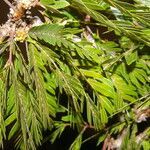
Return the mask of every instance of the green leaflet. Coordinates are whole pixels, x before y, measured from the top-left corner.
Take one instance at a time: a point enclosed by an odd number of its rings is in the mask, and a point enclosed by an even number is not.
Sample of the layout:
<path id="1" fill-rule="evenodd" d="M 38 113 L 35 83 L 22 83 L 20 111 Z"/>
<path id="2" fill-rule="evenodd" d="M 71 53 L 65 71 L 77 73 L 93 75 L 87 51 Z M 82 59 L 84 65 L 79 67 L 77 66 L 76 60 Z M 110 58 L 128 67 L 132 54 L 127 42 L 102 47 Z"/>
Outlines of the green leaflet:
<path id="1" fill-rule="evenodd" d="M 43 62 L 39 55 L 36 55 L 37 53 L 38 52 L 36 47 L 32 44 L 30 46 L 31 50 L 30 48 L 30 63 L 32 60 L 32 65 L 34 69 L 32 73 L 32 77 L 34 78 L 35 85 L 36 87 L 35 92 L 36 90 L 36 95 L 38 103 L 39 104 L 37 104 L 40 110 L 40 116 L 42 120 L 43 125 L 46 129 L 49 124 L 51 120 L 49 117 L 49 112 L 47 100 L 47 95 L 48 93 L 46 92 L 44 79 L 42 71 L 40 69 L 40 68 L 44 70 L 43 71 L 46 71 L 46 68 L 45 70 Z M 53 102 L 53 99 L 52 100 Z"/>
<path id="2" fill-rule="evenodd" d="M 107 98 L 103 96 L 99 96 L 99 101 L 102 107 L 105 108 L 106 111 L 110 114 L 112 114 L 115 110 L 113 103 Z"/>
<path id="3" fill-rule="evenodd" d="M 148 141 L 144 141 L 141 143 L 141 147 L 142 146 L 144 150 L 148 150 L 148 149 L 150 146 L 150 142 Z"/>
<path id="4" fill-rule="evenodd" d="M 5 121 L 5 125 L 8 126 L 9 125 L 17 119 L 15 118 L 17 118 L 15 113 L 11 114 Z"/>
<path id="5" fill-rule="evenodd" d="M 101 134 L 103 135 L 100 135 L 99 140 L 98 138 L 97 146 L 104 141 L 107 135 L 105 134 Z"/>
<path id="6" fill-rule="evenodd" d="M 88 79 L 89 84 L 91 85 L 93 89 L 105 96 L 107 96 L 113 98 L 114 98 L 115 94 L 113 87 L 112 87 L 107 84 L 95 81 L 96 80 Z"/>
<path id="7" fill-rule="evenodd" d="M 57 73 L 58 77 L 58 84 L 60 84 L 60 86 L 61 86 L 65 89 L 69 88 L 68 89 L 68 93 L 69 91 L 73 93 L 70 94 L 74 93 L 75 95 L 78 94 L 76 95 L 83 93 L 84 91 L 84 90 L 79 80 L 76 78 L 62 72 L 59 72 Z"/>
<path id="8" fill-rule="evenodd" d="M 44 5 L 49 5 L 54 4 L 55 0 L 40 0 L 40 2 Z"/>
<path id="9" fill-rule="evenodd" d="M 81 42 L 81 45 L 80 47 L 80 45 L 79 43 L 80 48 L 79 46 L 77 49 L 76 47 L 76 49 L 78 53 L 81 57 L 82 58 L 87 58 L 87 59 L 97 63 L 99 64 L 100 60 L 99 62 L 99 56 L 98 56 L 100 53 L 99 49 L 97 49 L 93 47 L 90 46 L 92 45 L 87 45 L 89 44 L 85 45 L 87 44 L 83 45 L 82 44 L 85 44 Z"/>
<path id="10" fill-rule="evenodd" d="M 17 132 L 20 128 L 20 126 L 18 122 L 16 122 L 11 129 L 8 136 L 8 139 L 11 139 Z"/>
<path id="11" fill-rule="evenodd" d="M 57 139 L 55 138 L 59 138 L 64 130 L 65 130 L 66 126 L 65 124 L 59 124 L 55 123 L 57 124 L 54 126 L 56 126 L 56 130 L 51 134 L 51 141 L 52 143 Z"/>
<path id="12" fill-rule="evenodd" d="M 108 122 L 108 118 L 106 112 L 106 110 L 102 107 L 101 106 L 100 111 L 101 123 L 104 124 L 106 124 Z"/>
<path id="13" fill-rule="evenodd" d="M 60 72 L 56 72 L 57 83 L 60 89 L 62 89 L 63 88 L 68 95 L 72 96 L 73 102 L 73 103 L 75 110 L 80 112 L 80 110 L 78 100 L 81 101 L 82 101 L 81 97 L 79 96 L 84 95 L 84 90 L 80 82 L 77 78 L 73 77 L 72 77 L 69 75 L 59 71 Z"/>
<path id="14" fill-rule="evenodd" d="M 77 150 L 81 148 L 82 140 L 82 135 L 79 135 L 71 145 L 69 149 L 70 150 Z"/>
<path id="15" fill-rule="evenodd" d="M 82 140 L 83 133 L 85 132 L 86 128 L 83 128 L 82 130 L 76 138 L 69 148 L 69 150 L 76 150 L 81 148 Z"/>
<path id="16" fill-rule="evenodd" d="M 125 99 L 125 100 L 133 102 L 137 96 L 137 94 L 135 90 L 135 87 L 131 85 L 127 85 L 127 84 L 120 76 L 116 75 L 112 76 L 112 79 L 115 86 L 117 90 L 117 95 L 118 93 L 119 98 Z M 127 87 L 129 88 L 126 88 Z"/>
<path id="17" fill-rule="evenodd" d="M 69 4 L 66 0 L 58 0 L 60 1 L 50 0 L 51 1 L 47 0 L 40 0 L 42 4 L 48 8 L 52 9 L 50 8 L 57 9 L 61 9 L 66 7 L 70 5 Z"/>
<path id="18" fill-rule="evenodd" d="M 52 8 L 57 9 L 61 9 L 69 6 L 70 4 L 65 0 L 58 0 L 60 1 L 55 1 L 53 5 L 51 5 Z"/>
<path id="19" fill-rule="evenodd" d="M 130 53 L 127 55 L 125 57 L 127 64 L 130 65 L 134 62 L 136 62 L 138 58 L 136 50 L 135 52 Z"/>
<path id="20" fill-rule="evenodd" d="M 109 5 L 108 5 L 105 3 L 101 1 L 102 2 L 98 2 L 94 0 L 83 0 L 83 1 L 87 7 L 91 8 L 89 9 L 98 10 L 103 10 L 107 9 Z"/>
<path id="21" fill-rule="evenodd" d="M 95 71 L 89 70 L 80 69 L 81 72 L 87 77 L 91 77 L 95 79 L 99 79 L 103 77 L 101 74 Z"/>
<path id="22" fill-rule="evenodd" d="M 48 43 L 52 45 L 57 45 L 59 46 L 63 45 L 67 47 L 69 47 L 70 44 L 69 41 L 65 40 L 65 38 L 63 34 L 63 26 L 57 25 L 59 24 L 46 24 L 36 27 L 34 27 L 30 30 L 29 35 L 33 38 L 37 40 L 40 39 L 38 40 L 43 40 Z M 52 40 L 49 40 L 50 39 Z"/>

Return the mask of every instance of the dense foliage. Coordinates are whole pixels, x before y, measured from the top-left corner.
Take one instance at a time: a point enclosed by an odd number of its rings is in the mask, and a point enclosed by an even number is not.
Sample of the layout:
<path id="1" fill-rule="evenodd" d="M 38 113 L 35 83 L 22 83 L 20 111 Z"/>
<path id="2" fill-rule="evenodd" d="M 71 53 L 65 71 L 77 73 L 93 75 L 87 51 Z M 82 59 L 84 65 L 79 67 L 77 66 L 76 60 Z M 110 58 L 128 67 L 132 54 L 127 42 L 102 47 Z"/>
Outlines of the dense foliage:
<path id="1" fill-rule="evenodd" d="M 19 17 L 11 10 L 8 16 L 8 21 L 0 27 L 0 112 L 0 144 L 3 148 L 7 147 L 7 143 L 11 143 L 15 149 L 35 149 L 48 141 L 53 143 L 69 130 L 74 133 L 74 137 L 69 136 L 73 140 L 66 149 L 75 150 L 79 150 L 87 143 L 94 140 L 96 146 L 103 150 L 110 149 L 138 150 L 139 149 L 148 150 L 150 147 L 150 143 L 149 139 L 150 135 L 149 119 L 150 115 L 150 56 L 149 58 L 150 50 L 150 0 L 50 0 L 42 0 L 33 5 L 34 1 L 30 0 L 30 7 L 24 5 L 20 7 L 23 1 L 16 1 L 12 4 L 5 0 L 4 1 L 10 6 L 16 7 L 20 14 L 23 13 Z M 32 18 L 42 22 L 33 26 Z"/>

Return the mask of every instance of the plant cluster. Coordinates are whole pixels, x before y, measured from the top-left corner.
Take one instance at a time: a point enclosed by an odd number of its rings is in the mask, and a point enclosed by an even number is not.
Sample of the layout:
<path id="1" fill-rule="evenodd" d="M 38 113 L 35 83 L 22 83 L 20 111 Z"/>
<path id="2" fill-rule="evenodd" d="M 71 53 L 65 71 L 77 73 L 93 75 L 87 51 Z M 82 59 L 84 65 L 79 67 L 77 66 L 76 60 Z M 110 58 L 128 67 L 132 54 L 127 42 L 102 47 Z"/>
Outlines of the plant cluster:
<path id="1" fill-rule="evenodd" d="M 147 150 L 150 148 L 150 129 L 149 125 L 150 113 L 150 50 L 150 1 L 148 0 L 59 0 L 15 0 L 11 3 L 7 0 L 3 0 L 10 8 L 7 22 L 0 25 L 0 128 L 0 146 L 5 149 L 7 143 L 12 143 L 16 149 L 35 149 L 43 143 L 50 140 L 52 144 L 59 139 L 63 132 L 69 128 L 78 135 L 67 149 L 73 150 L 77 150 L 81 149 L 83 145 L 93 139 L 97 142 L 97 146 L 104 150 L 109 149 L 113 150 L 117 149 L 136 150 L 140 149 Z M 43 133 L 49 131 L 49 135 L 45 137 Z M 92 134 L 88 134 L 90 130 Z"/>

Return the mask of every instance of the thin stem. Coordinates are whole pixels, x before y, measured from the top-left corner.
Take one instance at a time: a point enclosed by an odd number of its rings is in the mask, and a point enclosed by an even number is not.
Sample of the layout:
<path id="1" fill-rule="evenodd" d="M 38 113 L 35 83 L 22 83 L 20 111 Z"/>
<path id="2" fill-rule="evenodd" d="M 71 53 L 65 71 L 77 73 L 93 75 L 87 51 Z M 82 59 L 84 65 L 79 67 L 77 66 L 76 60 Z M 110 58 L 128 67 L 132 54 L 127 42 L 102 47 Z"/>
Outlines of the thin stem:
<path id="1" fill-rule="evenodd" d="M 5 66 L 5 67 L 10 66 L 11 67 L 13 63 L 12 62 L 13 48 L 14 48 L 13 45 L 14 47 L 13 39 L 14 41 L 15 30 L 12 30 L 10 34 L 9 43 L 9 57 L 7 62 Z"/>
<path id="2" fill-rule="evenodd" d="M 121 108 L 116 112 L 107 118 L 110 118 L 117 114 L 121 112 L 127 107 L 137 102 L 150 97 L 150 94 L 148 94 L 138 99 L 137 100 L 130 103 L 126 105 Z"/>
<path id="3" fill-rule="evenodd" d="M 98 136 L 100 133 L 97 133 L 93 135 L 83 141 L 82 144 L 83 144 Z"/>
<path id="4" fill-rule="evenodd" d="M 8 61 L 11 66 L 12 63 L 12 54 L 13 44 L 11 42 L 9 49 L 9 57 Z"/>

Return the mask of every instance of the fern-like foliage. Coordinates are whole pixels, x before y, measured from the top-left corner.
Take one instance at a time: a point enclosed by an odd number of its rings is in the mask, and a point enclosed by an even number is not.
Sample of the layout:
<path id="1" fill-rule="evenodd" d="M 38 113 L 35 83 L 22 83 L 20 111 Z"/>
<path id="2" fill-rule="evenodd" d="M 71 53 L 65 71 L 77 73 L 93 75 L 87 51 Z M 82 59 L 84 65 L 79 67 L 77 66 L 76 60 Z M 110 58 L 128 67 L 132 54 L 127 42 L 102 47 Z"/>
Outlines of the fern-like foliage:
<path id="1" fill-rule="evenodd" d="M 150 32 L 149 28 L 150 24 L 149 16 L 150 3 L 145 1 L 137 0 L 130 1 L 102 0 L 41 0 L 37 8 L 31 2 L 31 6 L 39 12 L 43 22 L 35 26 L 30 19 L 27 12 L 31 10 L 27 7 L 25 13 L 19 20 L 14 21 L 14 16 L 10 13 L 9 21 L 5 24 L 15 25 L 14 34 L 11 29 L 9 33 L 5 35 L 2 31 L 3 25 L 0 29 L 2 37 L 0 47 L 0 144 L 1 148 L 8 148 L 7 143 L 13 144 L 15 149 L 36 149 L 40 146 L 49 141 L 53 144 L 57 140 L 70 129 L 77 135 L 69 145 L 68 149 L 73 150 L 78 150 L 82 148 L 91 140 L 95 140 L 99 148 L 104 150 L 109 149 L 142 149 L 147 150 L 150 146 L 149 142 L 150 132 L 148 124 L 140 130 L 140 126 L 144 122 L 148 123 L 150 115 L 150 65 L 149 60 Z M 20 27 L 24 31 L 20 33 Z M 48 136 L 45 132 L 49 132 Z"/>

